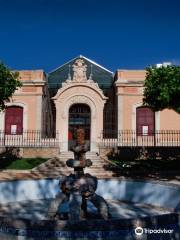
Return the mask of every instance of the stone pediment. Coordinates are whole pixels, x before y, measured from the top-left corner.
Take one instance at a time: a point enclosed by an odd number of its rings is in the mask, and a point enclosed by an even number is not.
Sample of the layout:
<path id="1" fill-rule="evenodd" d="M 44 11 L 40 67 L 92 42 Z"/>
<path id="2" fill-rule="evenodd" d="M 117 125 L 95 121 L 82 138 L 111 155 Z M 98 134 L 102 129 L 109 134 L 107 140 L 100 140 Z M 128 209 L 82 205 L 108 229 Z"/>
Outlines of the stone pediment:
<path id="1" fill-rule="evenodd" d="M 52 71 L 48 73 L 48 85 L 50 89 L 56 89 L 58 90 L 67 79 L 71 80 L 80 74 L 81 76 L 81 68 L 80 71 L 76 71 L 77 75 L 76 73 L 74 77 L 74 72 L 73 68 L 76 67 L 81 64 L 81 62 L 75 62 L 78 60 L 83 60 L 82 65 L 86 65 L 86 69 L 84 69 L 86 73 L 85 77 L 88 79 L 93 79 L 99 86 L 103 91 L 108 88 L 109 88 L 113 85 L 113 81 L 114 77 L 113 78 L 113 73 L 106 68 L 90 59 L 81 55 L 78 56 L 63 64 L 57 68 Z"/>
<path id="2" fill-rule="evenodd" d="M 68 74 L 68 78 L 63 84 L 62 82 L 62 87 L 58 90 L 57 94 L 51 99 L 56 100 L 57 100 L 63 92 L 67 90 L 69 88 L 81 86 L 88 87 L 92 89 L 98 93 L 101 97 L 104 100 L 108 99 L 105 95 L 104 97 L 103 91 L 99 88 L 98 83 L 97 83 L 91 79 L 91 75 L 92 77 L 91 73 L 88 80 L 87 75 L 87 66 L 84 61 L 84 60 L 80 58 L 76 60 L 72 66 L 73 73 L 72 80 L 70 74 Z"/>

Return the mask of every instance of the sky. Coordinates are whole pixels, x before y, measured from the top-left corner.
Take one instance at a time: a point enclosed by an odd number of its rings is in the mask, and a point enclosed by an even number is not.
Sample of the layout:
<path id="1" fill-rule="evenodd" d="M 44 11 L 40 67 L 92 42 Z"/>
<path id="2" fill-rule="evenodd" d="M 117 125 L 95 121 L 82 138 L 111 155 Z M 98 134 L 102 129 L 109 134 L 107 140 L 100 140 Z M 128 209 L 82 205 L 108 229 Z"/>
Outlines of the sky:
<path id="1" fill-rule="evenodd" d="M 34 69 L 44 69 L 45 72 L 49 72 L 73 58 L 81 54 L 104 66 L 108 69 L 114 72 L 118 69 L 144 69 L 146 66 L 163 62 L 171 62 L 180 66 L 180 0 L 128 0 L 124 1 L 118 0 L 0 0 L 0 59 L 13 70 Z"/>

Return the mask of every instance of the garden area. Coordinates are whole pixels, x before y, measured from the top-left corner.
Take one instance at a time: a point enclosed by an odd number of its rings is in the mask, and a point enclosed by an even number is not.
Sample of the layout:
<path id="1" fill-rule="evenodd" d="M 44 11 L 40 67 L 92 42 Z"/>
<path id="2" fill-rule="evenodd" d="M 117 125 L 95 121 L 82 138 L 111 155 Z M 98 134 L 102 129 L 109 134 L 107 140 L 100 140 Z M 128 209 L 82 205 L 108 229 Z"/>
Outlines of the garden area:
<path id="1" fill-rule="evenodd" d="M 26 158 L 19 156 L 18 157 L 18 152 L 13 148 L 7 148 L 6 151 L 0 154 L 0 170 L 28 170 L 33 168 L 47 161 L 49 159 L 47 158 L 43 158 L 39 157 L 33 158 Z"/>
<path id="2" fill-rule="evenodd" d="M 107 156 L 109 161 L 108 170 L 114 171 L 114 176 L 126 176 L 132 177 L 130 176 L 136 177 L 143 176 L 141 177 L 163 178 L 171 178 L 180 179 L 180 152 L 179 148 L 126 148 L 122 149 L 118 149 L 116 152 L 112 152 Z"/>

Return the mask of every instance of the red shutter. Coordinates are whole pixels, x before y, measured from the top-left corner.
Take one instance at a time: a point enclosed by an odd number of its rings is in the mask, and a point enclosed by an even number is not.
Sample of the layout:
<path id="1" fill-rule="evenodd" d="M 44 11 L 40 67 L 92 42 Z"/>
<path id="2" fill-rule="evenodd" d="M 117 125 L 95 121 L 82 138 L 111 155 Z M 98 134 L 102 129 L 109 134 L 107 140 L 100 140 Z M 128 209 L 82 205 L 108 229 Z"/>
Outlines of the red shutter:
<path id="1" fill-rule="evenodd" d="M 136 123 L 137 133 L 138 135 L 142 135 L 144 134 L 143 129 L 148 129 L 147 131 L 147 135 L 153 135 L 155 128 L 155 115 L 153 111 L 149 108 L 145 107 L 141 107 L 136 109 Z"/>
<path id="2" fill-rule="evenodd" d="M 22 134 L 23 128 L 23 108 L 21 107 L 9 107 L 6 109 L 5 116 L 5 133 L 8 134 Z"/>

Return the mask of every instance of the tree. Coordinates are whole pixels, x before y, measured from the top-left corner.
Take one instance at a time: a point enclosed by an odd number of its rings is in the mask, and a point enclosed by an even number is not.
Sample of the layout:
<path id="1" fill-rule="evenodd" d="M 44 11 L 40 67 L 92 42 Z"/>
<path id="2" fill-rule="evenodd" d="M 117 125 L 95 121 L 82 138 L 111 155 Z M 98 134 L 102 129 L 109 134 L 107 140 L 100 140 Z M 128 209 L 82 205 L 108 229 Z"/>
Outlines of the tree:
<path id="1" fill-rule="evenodd" d="M 168 66 L 162 66 L 158 68 L 154 66 L 146 68 L 147 73 L 146 74 L 144 94 L 143 103 L 148 106 L 152 108 L 155 111 L 162 110 L 166 108 L 172 109 L 179 113 L 180 113 L 180 66 L 170 65 Z"/>
<path id="2" fill-rule="evenodd" d="M 12 71 L 6 66 L 2 63 L 0 63 L 0 111 L 5 109 L 5 103 L 10 101 L 10 98 L 17 89 L 22 86 L 22 83 L 18 80 L 19 78 L 19 74 L 18 72 L 14 72 Z"/>

